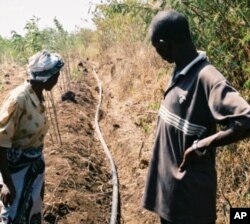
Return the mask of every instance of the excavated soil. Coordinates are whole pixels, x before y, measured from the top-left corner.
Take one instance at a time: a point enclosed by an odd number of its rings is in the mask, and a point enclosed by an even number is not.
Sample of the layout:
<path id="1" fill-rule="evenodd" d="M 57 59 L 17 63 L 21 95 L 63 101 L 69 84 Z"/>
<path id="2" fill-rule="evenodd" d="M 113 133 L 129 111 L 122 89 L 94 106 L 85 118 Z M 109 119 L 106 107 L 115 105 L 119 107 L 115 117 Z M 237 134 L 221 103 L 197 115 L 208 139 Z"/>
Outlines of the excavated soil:
<path id="1" fill-rule="evenodd" d="M 53 142 L 60 141 L 55 124 L 48 135 L 45 146 L 45 157 L 47 161 L 46 180 L 46 187 L 44 217 L 45 223 L 60 223 L 64 224 L 69 223 L 109 223 L 111 207 L 112 192 L 111 177 L 108 164 L 99 142 L 95 134 L 94 125 L 94 119 L 97 101 L 96 98 L 97 92 L 95 91 L 96 83 L 93 77 L 88 77 L 83 83 L 75 82 L 71 82 L 71 87 L 76 95 L 75 102 L 68 100 L 61 102 L 60 98 L 56 100 L 57 116 L 62 144 L 53 144 Z M 58 97 L 61 94 L 54 94 Z M 58 135 L 58 140 L 55 139 Z"/>
<path id="2" fill-rule="evenodd" d="M 55 88 L 52 95 L 46 94 L 46 106 L 50 124 L 50 128 L 46 138 L 44 151 L 46 163 L 46 181 L 44 205 L 44 224 L 104 224 L 110 222 L 112 203 L 112 179 L 110 166 L 95 131 L 94 119 L 98 100 L 98 86 L 89 66 L 88 73 L 83 73 L 76 79 L 71 81 L 69 89 L 75 93 L 75 100 L 68 100 L 62 101 L 62 94 L 67 90 L 63 88 L 62 79 Z M 153 136 L 149 137 L 141 127 L 140 120 L 141 116 L 147 119 L 150 124 L 157 114 L 145 112 L 139 105 L 132 105 L 129 101 L 123 105 L 116 96 L 110 79 L 105 80 L 105 72 L 100 72 L 100 77 L 103 82 L 103 97 L 102 108 L 100 112 L 100 125 L 103 136 L 112 154 L 117 169 L 119 181 L 119 203 L 117 223 L 134 224 L 144 223 L 149 224 L 158 223 L 158 217 L 151 213 L 142 209 L 140 204 L 143 190 Z M 9 91 L 24 81 L 27 76 L 25 70 L 17 66 L 9 66 L 1 69 L 2 79 L 1 102 Z M 131 111 L 138 117 L 137 121 L 130 115 Z M 52 100 L 55 106 L 57 117 L 53 111 Z"/>
<path id="3" fill-rule="evenodd" d="M 46 103 L 47 107 L 47 112 L 50 122 L 50 130 L 46 137 L 44 153 L 46 162 L 46 181 L 44 205 L 44 223 L 51 224 L 58 223 L 62 224 L 99 223 L 109 223 L 111 210 L 112 198 L 112 185 L 110 168 L 104 153 L 95 132 L 94 122 L 94 118 L 96 110 L 98 91 L 96 80 L 91 74 L 85 74 L 85 80 L 71 81 L 71 89 L 75 94 L 75 101 L 67 100 L 61 101 L 62 89 L 60 84 L 53 91 L 53 101 L 56 107 L 57 112 L 55 116 L 50 103 Z M 10 66 L 1 70 L 4 75 L 2 78 L 1 102 L 9 91 L 24 81 L 26 77 L 25 70 L 16 66 Z M 46 101 L 50 102 L 52 98 L 49 94 Z M 58 120 L 58 126 L 55 124 Z"/>
<path id="4" fill-rule="evenodd" d="M 47 115 L 50 121 L 50 130 L 46 137 L 44 153 L 46 162 L 46 183 L 44 205 L 44 224 L 101 224 L 110 223 L 112 204 L 112 179 L 110 165 L 96 134 L 94 121 L 98 100 L 98 85 L 92 73 L 93 64 L 89 63 L 76 62 L 75 68 L 81 64 L 78 77 L 65 84 L 65 78 L 61 77 L 59 83 L 53 91 L 53 95 L 46 94 Z M 94 64 L 98 69 L 98 76 L 102 82 L 103 92 L 103 100 L 100 113 L 99 123 L 104 138 L 112 154 L 119 178 L 119 203 L 117 223 L 122 224 L 159 224 L 159 218 L 155 214 L 142 209 L 141 202 L 153 141 L 157 114 L 156 110 L 148 107 L 150 102 L 143 98 L 139 87 L 136 93 L 130 91 L 130 86 L 138 84 L 132 76 L 134 83 L 128 82 L 126 68 L 121 64 L 119 70 L 123 75 L 119 75 L 115 64 L 106 62 L 102 64 Z M 1 66 L 0 71 L 0 103 L 11 89 L 23 82 L 26 77 L 25 70 L 17 66 Z M 218 224 L 227 223 L 228 215 L 228 199 L 222 191 L 228 187 L 221 181 L 225 179 L 224 169 L 228 170 L 231 163 L 225 162 L 222 154 L 218 163 L 219 170 L 218 175 L 219 182 L 218 205 Z M 62 95 L 70 89 L 74 93 L 76 98 L 62 101 Z M 236 192 L 229 189 L 228 191 L 234 200 Z M 155 88 L 148 89 L 146 81 L 144 87 L 148 92 Z M 57 117 L 55 115 L 51 101 L 55 105 Z M 242 147 L 249 146 L 247 142 Z M 141 97 L 134 97 L 137 93 Z M 228 181 L 233 179 L 227 176 Z M 247 185 L 245 191 L 249 192 Z M 152 103 L 152 107 L 158 106 Z M 232 158 L 236 158 L 235 154 Z"/>

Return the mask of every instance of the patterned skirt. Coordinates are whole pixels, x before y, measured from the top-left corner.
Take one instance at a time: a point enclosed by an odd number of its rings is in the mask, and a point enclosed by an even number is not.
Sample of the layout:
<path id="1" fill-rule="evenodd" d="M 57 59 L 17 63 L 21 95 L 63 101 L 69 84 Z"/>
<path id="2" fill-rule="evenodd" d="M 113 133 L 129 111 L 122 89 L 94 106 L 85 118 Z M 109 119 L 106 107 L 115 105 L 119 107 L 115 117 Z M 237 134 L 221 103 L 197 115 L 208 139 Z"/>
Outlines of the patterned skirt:
<path id="1" fill-rule="evenodd" d="M 11 175 L 16 191 L 16 197 L 12 205 L 8 207 L 3 206 L 1 211 L 0 220 L 0 224 L 41 224 L 43 219 L 42 215 L 42 211 L 44 190 L 44 176 L 45 166 L 43 154 L 42 150 L 43 146 L 35 148 L 23 149 L 11 149 L 7 150 L 7 154 L 8 164 Z"/>

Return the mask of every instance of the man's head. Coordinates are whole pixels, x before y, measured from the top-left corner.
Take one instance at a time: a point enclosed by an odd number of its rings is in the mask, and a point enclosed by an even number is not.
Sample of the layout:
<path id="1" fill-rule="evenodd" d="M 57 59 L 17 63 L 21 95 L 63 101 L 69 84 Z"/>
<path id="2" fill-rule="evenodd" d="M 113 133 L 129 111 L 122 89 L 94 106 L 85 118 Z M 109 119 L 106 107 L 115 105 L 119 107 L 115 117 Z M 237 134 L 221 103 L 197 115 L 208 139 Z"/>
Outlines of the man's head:
<path id="1" fill-rule="evenodd" d="M 60 74 L 60 70 L 64 65 L 64 63 L 60 55 L 56 53 L 51 53 L 46 50 L 42 50 L 44 51 L 39 52 L 31 57 L 30 59 L 29 57 L 28 71 L 30 78 L 32 82 L 40 83 L 40 86 L 44 89 L 49 91 L 54 87 L 57 82 L 58 78 Z"/>
<path id="2" fill-rule="evenodd" d="M 153 19 L 150 26 L 150 35 L 152 43 L 158 53 L 162 58 L 170 63 L 176 62 L 176 60 L 179 56 L 180 49 L 187 44 L 192 43 L 189 27 L 188 21 L 183 15 L 178 12 L 174 10 L 170 10 L 166 11 L 162 11 L 158 12 L 156 16 Z"/>

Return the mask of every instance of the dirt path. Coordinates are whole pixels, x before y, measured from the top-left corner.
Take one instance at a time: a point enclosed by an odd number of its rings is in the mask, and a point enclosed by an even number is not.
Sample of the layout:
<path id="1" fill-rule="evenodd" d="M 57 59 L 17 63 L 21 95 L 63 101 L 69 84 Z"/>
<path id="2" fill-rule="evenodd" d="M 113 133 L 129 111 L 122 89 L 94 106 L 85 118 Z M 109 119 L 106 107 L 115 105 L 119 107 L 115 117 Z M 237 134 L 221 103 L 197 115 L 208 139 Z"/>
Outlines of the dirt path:
<path id="1" fill-rule="evenodd" d="M 159 220 L 157 216 L 141 208 L 141 200 L 148 166 L 153 140 L 153 130 L 146 130 L 146 127 L 141 123 L 146 122 L 150 123 L 156 120 L 157 113 L 148 112 L 147 108 L 143 108 L 142 103 L 135 103 L 129 100 L 121 101 L 118 96 L 119 92 L 116 91 L 115 86 L 115 79 L 111 79 L 108 71 L 101 70 L 99 75 L 102 82 L 104 91 L 103 102 L 103 116 L 100 122 L 106 142 L 112 152 L 117 168 L 120 186 L 119 184 L 121 207 L 121 223 L 128 224 L 148 224 L 159 223 Z"/>

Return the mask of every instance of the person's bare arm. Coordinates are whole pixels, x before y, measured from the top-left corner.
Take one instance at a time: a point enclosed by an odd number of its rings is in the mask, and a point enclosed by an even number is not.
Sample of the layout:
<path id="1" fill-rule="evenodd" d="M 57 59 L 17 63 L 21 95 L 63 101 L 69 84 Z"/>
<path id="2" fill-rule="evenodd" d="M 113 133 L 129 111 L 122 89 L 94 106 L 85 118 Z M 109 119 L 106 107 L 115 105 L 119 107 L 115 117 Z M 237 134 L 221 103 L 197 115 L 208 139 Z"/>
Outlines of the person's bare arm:
<path id="1" fill-rule="evenodd" d="M 204 150 L 208 150 L 215 147 L 227 145 L 238 141 L 242 139 L 250 136 L 250 128 L 228 128 L 228 129 L 221 131 L 218 132 L 213 135 L 207 137 L 198 141 L 196 147 L 198 148 L 195 150 L 200 150 L 200 151 Z M 185 169 L 189 162 L 190 154 L 195 153 L 192 146 L 185 151 L 183 158 L 183 160 L 179 168 L 180 171 L 186 170 Z"/>
<path id="2" fill-rule="evenodd" d="M 209 136 L 204 137 L 200 139 L 194 144 L 188 148 L 186 150 L 183 156 L 183 160 L 180 166 L 180 170 L 184 170 L 188 163 L 191 155 L 197 150 L 197 154 L 202 156 L 202 149 L 207 151 L 213 148 L 230 144 L 238 141 L 249 136 L 250 136 L 250 106 L 231 85 L 230 83 L 225 80 L 222 76 L 215 68 L 211 66 L 207 66 L 202 75 L 201 84 L 203 88 L 206 98 L 208 105 L 209 110 L 214 120 L 212 122 L 216 124 L 221 125 L 225 128 Z M 220 77 L 216 80 L 210 77 Z"/>
<path id="3" fill-rule="evenodd" d="M 3 183 L 2 189 L 1 192 L 1 199 L 4 205 L 7 206 L 12 204 L 14 200 L 16 195 L 16 191 L 8 168 L 7 159 L 7 149 L 0 147 L 0 171 L 2 175 Z"/>

